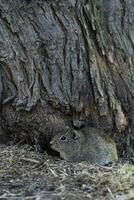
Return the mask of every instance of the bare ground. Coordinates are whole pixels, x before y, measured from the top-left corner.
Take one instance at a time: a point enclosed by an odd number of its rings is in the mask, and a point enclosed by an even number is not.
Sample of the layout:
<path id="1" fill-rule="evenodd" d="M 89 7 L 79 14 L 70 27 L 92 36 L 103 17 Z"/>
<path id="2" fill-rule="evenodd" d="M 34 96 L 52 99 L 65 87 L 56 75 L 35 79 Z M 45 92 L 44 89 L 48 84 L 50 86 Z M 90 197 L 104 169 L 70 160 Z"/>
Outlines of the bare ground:
<path id="1" fill-rule="evenodd" d="M 77 164 L 69 164 L 62 160 L 53 157 L 46 154 L 41 154 L 37 152 L 35 148 L 30 147 L 29 145 L 20 146 L 16 146 L 0 147 L 0 199 L 5 200 L 9 199 L 12 200 L 86 200 L 90 199 L 101 200 L 108 199 L 115 200 L 134 200 L 134 165 L 133 165 L 126 161 L 121 164 L 121 162 L 114 165 L 105 167 L 99 166 L 92 166 L 85 162 Z"/>

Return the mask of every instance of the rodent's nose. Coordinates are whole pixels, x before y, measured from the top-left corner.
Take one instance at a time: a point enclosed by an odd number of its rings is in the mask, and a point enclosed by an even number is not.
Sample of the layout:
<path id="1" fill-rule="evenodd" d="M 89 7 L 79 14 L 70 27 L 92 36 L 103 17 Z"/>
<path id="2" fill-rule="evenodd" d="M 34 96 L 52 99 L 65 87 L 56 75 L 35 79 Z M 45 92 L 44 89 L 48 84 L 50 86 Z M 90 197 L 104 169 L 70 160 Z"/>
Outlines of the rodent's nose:
<path id="1" fill-rule="evenodd" d="M 50 145 L 54 144 L 53 143 L 52 139 L 50 142 Z"/>

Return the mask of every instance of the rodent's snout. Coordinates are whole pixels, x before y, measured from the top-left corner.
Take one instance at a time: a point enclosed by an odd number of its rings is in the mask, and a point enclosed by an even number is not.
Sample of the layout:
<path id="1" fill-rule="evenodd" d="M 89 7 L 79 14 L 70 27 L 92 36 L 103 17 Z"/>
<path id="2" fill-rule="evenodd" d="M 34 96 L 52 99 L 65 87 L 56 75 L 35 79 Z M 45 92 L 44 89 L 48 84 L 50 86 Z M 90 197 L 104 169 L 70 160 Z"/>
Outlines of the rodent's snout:
<path id="1" fill-rule="evenodd" d="M 53 141 L 51 139 L 50 144 L 51 145 L 53 145 Z"/>
<path id="2" fill-rule="evenodd" d="M 55 146 L 53 140 L 51 140 L 50 143 L 49 143 L 51 148 L 54 149 Z"/>
<path id="3" fill-rule="evenodd" d="M 54 149 L 57 145 L 57 142 L 56 141 L 52 139 L 49 144 L 50 144 L 50 147 Z"/>

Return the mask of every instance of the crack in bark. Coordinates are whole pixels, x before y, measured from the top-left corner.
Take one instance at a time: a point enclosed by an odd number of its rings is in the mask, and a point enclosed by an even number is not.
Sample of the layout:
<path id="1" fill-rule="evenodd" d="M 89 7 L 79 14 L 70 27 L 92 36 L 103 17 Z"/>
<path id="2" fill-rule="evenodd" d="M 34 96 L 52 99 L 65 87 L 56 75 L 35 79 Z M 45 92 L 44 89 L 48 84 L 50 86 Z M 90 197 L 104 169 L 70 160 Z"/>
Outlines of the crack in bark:
<path id="1" fill-rule="evenodd" d="M 122 31 L 124 28 L 124 19 L 126 14 L 125 7 L 126 5 L 125 0 L 120 0 L 120 2 L 122 6 L 122 10 L 121 23 Z"/>

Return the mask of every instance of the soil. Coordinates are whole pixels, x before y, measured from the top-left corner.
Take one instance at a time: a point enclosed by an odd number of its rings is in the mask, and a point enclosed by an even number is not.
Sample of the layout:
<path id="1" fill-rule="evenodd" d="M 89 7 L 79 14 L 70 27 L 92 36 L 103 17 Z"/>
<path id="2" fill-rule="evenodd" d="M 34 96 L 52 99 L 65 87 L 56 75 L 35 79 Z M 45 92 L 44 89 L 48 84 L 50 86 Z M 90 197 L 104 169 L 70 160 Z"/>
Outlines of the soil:
<path id="1" fill-rule="evenodd" d="M 59 158 L 44 154 L 39 153 L 36 149 L 28 145 L 21 146 L 17 145 L 12 146 L 1 146 L 0 149 L 0 199 L 5 200 L 9 199 L 12 200 L 87 200 L 91 199 L 100 200 L 114 200 L 134 200 L 134 165 L 128 161 L 121 161 L 113 165 L 105 166 L 96 166 L 90 165 L 85 162 L 73 164 L 68 163 L 63 160 Z"/>

